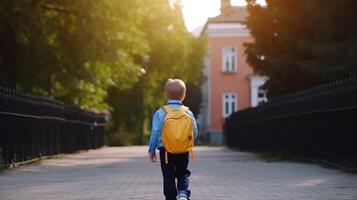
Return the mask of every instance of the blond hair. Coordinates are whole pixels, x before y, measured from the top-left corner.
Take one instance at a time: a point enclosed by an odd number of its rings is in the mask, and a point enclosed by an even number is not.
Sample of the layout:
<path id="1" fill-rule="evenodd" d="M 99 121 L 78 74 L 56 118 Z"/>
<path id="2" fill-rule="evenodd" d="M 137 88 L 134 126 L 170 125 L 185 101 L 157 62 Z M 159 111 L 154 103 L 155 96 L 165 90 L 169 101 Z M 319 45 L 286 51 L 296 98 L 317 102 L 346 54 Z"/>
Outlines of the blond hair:
<path id="1" fill-rule="evenodd" d="M 181 100 L 185 97 L 186 91 L 186 86 L 184 82 L 182 80 L 178 79 L 168 79 L 168 80 L 165 85 L 165 92 L 166 98 L 171 99 L 177 100 Z"/>

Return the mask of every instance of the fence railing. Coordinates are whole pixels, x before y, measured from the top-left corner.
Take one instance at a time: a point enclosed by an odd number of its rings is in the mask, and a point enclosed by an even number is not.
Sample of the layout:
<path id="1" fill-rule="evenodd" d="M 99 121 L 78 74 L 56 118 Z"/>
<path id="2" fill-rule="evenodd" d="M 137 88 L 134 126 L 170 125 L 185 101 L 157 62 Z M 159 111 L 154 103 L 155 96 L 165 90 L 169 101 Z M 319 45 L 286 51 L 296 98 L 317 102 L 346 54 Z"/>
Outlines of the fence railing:
<path id="1" fill-rule="evenodd" d="M 45 156 L 50 156 L 62 153 L 71 153 L 80 150 L 84 150 L 93 149 L 101 147 L 105 144 L 105 130 L 106 116 L 102 114 L 96 114 L 79 109 L 75 107 L 65 105 L 60 102 L 52 100 L 48 98 L 35 96 L 23 93 L 4 87 L 0 86 L 0 168 L 5 167 L 35 159 Z"/>
<path id="2" fill-rule="evenodd" d="M 260 106 L 243 110 L 232 114 L 228 119 L 224 127 L 225 136 L 227 146 L 232 147 L 257 151 L 283 152 L 290 155 L 324 160 L 345 165 L 357 165 L 357 79 L 354 77 L 347 79 L 338 81 L 316 87 L 311 89 L 274 99 Z"/>

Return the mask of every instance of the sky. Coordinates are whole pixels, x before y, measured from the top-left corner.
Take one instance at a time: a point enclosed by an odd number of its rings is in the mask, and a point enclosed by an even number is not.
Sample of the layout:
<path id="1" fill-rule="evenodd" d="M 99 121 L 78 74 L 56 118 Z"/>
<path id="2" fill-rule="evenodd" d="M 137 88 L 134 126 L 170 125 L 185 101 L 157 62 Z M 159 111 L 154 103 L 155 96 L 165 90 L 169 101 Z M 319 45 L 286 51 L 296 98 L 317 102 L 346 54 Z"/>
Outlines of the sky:
<path id="1" fill-rule="evenodd" d="M 208 17 L 214 17 L 220 14 L 220 0 L 181 0 L 183 11 L 184 18 L 187 29 L 191 32 L 195 30 L 197 28 L 204 25 L 207 20 Z M 231 4 L 235 6 L 245 6 L 246 4 L 245 0 L 231 0 Z M 260 3 L 266 2 L 263 0 L 258 0 L 259 4 Z"/>

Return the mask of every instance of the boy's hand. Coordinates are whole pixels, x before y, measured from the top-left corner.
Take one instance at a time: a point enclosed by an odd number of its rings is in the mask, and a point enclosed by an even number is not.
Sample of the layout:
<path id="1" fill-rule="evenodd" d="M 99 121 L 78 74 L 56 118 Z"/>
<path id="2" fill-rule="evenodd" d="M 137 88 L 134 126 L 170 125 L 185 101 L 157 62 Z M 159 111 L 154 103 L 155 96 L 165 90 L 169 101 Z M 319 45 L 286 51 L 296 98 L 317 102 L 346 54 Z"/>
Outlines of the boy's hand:
<path id="1" fill-rule="evenodd" d="M 156 158 L 156 153 L 153 153 L 149 154 L 149 160 L 152 162 L 156 162 L 157 156 Z"/>

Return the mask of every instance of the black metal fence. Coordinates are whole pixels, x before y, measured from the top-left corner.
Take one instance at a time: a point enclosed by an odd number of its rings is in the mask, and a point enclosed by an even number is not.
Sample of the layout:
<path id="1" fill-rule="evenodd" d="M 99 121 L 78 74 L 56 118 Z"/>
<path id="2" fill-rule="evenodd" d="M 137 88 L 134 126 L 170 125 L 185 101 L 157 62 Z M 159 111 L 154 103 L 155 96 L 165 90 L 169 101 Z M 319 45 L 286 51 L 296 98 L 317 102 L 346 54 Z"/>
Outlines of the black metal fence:
<path id="1" fill-rule="evenodd" d="M 106 116 L 101 114 L 96 114 L 84 111 L 75 107 L 64 105 L 60 102 L 52 100 L 48 98 L 34 96 L 26 94 L 4 87 L 0 87 L 0 168 L 46 156 L 55 155 L 61 153 L 71 153 L 80 150 L 84 150 L 93 149 L 101 147 L 105 144 L 105 128 Z"/>
<path id="2" fill-rule="evenodd" d="M 316 87 L 308 90 L 274 99 L 260 106 L 240 111 L 231 115 L 226 122 L 224 128 L 226 143 L 230 147 L 256 151 L 279 152 L 287 153 L 289 155 L 320 159 L 337 163 L 347 166 L 352 165 L 356 166 L 357 162 L 357 79 L 354 77 L 347 79 L 334 82 Z"/>

